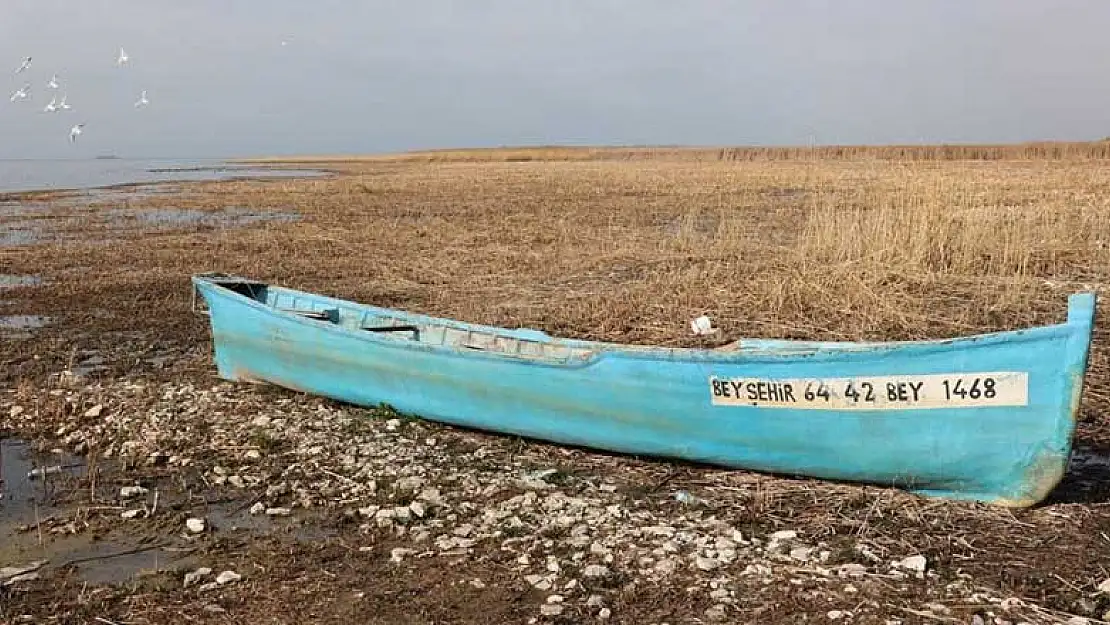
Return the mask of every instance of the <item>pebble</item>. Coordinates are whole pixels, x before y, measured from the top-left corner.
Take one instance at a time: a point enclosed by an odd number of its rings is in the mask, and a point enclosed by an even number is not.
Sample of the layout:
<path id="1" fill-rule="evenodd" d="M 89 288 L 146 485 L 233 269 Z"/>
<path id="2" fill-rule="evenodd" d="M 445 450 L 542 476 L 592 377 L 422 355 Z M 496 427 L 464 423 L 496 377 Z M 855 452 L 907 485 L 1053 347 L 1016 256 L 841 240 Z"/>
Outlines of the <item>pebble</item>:
<path id="1" fill-rule="evenodd" d="M 414 515 L 418 518 L 423 518 L 426 513 L 426 508 L 421 502 L 417 501 L 413 502 L 409 505 L 409 509 L 413 515 Z"/>
<path id="2" fill-rule="evenodd" d="M 697 568 L 703 571 L 709 571 L 714 570 L 721 566 L 721 563 L 717 559 L 700 556 L 696 556 L 696 564 Z"/>
<path id="3" fill-rule="evenodd" d="M 826 613 L 829 620 L 838 620 L 846 616 L 850 616 L 850 613 L 844 611 L 838 610 L 833 610 Z"/>
<path id="4" fill-rule="evenodd" d="M 201 567 L 193 571 L 185 574 L 183 584 L 186 588 L 194 584 L 204 577 L 211 574 L 212 569 L 208 567 Z"/>
<path id="5" fill-rule="evenodd" d="M 867 570 L 864 565 L 856 563 L 846 563 L 837 567 L 837 574 L 844 577 L 857 577 L 866 574 Z"/>
<path id="6" fill-rule="evenodd" d="M 599 610 L 598 615 L 598 620 L 608 620 L 611 615 L 611 611 L 608 607 Z"/>
<path id="7" fill-rule="evenodd" d="M 797 536 L 797 532 L 793 530 L 780 530 L 775 532 L 770 536 L 771 540 L 776 541 L 786 541 L 795 539 Z"/>
<path id="8" fill-rule="evenodd" d="M 402 423 L 400 419 L 393 418 L 386 421 L 386 429 L 390 431 L 394 431 L 401 427 Z"/>
<path id="9" fill-rule="evenodd" d="M 549 604 L 562 603 L 566 599 L 562 595 L 554 594 L 556 595 L 551 595 L 546 598 L 546 602 Z"/>
<path id="10" fill-rule="evenodd" d="M 203 532 L 206 527 L 206 523 L 204 519 L 198 518 L 190 518 L 186 520 L 185 524 L 188 531 L 195 534 Z"/>
<path id="11" fill-rule="evenodd" d="M 9 417 L 13 418 L 23 414 L 24 410 L 23 406 L 12 406 L 9 411 Z"/>
<path id="12" fill-rule="evenodd" d="M 270 425 L 271 419 L 267 416 L 263 415 L 259 415 L 251 421 L 251 425 L 255 427 L 264 428 Z"/>
<path id="13" fill-rule="evenodd" d="M 133 519 L 137 517 L 143 510 L 137 509 L 131 509 L 133 510 L 128 510 L 121 513 L 121 518 L 126 519 Z"/>
<path id="14" fill-rule="evenodd" d="M 562 614 L 564 610 L 564 606 L 557 604 L 545 604 L 540 607 L 541 616 L 558 616 Z"/>
<path id="15" fill-rule="evenodd" d="M 1108 578 L 1101 582 L 1097 587 L 1098 591 L 1105 594 L 1110 595 L 1110 578 Z"/>
<path id="16" fill-rule="evenodd" d="M 725 605 L 721 604 L 717 604 L 709 608 L 704 612 L 707 619 L 714 622 L 718 622 L 726 620 L 727 616 L 727 609 Z"/>
<path id="17" fill-rule="evenodd" d="M 262 514 L 266 511 L 266 505 L 260 502 L 255 502 L 249 509 L 249 514 L 253 515 L 257 515 Z"/>
<path id="18" fill-rule="evenodd" d="M 102 404 L 96 404 L 84 412 L 84 417 L 93 418 L 99 417 L 102 413 L 104 408 Z"/>
<path id="19" fill-rule="evenodd" d="M 607 566 L 602 565 L 592 564 L 586 566 L 583 571 L 583 575 L 588 578 L 599 578 L 608 576 L 610 572 Z"/>
<path id="20" fill-rule="evenodd" d="M 243 579 L 241 575 L 233 571 L 225 570 L 216 577 L 216 583 L 220 585 L 224 585 L 237 582 Z"/>
<path id="21" fill-rule="evenodd" d="M 147 494 L 148 489 L 137 485 L 135 486 L 125 486 L 120 489 L 120 499 L 129 499 Z"/>
<path id="22" fill-rule="evenodd" d="M 244 479 L 239 475 L 232 475 L 227 478 L 227 482 L 231 485 L 236 488 L 242 489 L 246 487 Z"/>
<path id="23" fill-rule="evenodd" d="M 925 556 L 921 555 L 915 555 L 904 558 L 893 565 L 897 568 L 923 573 L 927 567 L 927 560 Z"/>
<path id="24" fill-rule="evenodd" d="M 601 595 L 595 594 L 591 594 L 588 598 L 586 602 L 587 607 L 599 607 L 603 605 L 604 599 Z"/>
<path id="25" fill-rule="evenodd" d="M 390 554 L 390 560 L 394 562 L 399 563 L 403 561 L 404 557 L 412 554 L 416 553 L 415 550 L 406 548 L 392 548 Z"/>
<path id="26" fill-rule="evenodd" d="M 253 449 L 247 450 L 244 454 L 244 458 L 247 460 L 257 460 L 261 458 L 261 454 L 260 451 Z"/>
<path id="27" fill-rule="evenodd" d="M 292 512 L 290 508 L 284 507 L 275 507 L 271 508 L 267 508 L 265 512 L 267 516 L 289 516 Z"/>

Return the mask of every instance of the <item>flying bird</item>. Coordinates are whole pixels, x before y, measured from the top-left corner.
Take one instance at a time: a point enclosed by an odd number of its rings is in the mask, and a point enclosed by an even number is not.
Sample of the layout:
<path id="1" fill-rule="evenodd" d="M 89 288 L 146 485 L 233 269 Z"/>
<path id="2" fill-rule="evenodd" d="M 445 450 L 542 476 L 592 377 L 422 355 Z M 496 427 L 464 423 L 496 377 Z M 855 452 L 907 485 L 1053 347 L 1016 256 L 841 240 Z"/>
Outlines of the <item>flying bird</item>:
<path id="1" fill-rule="evenodd" d="M 54 112 L 58 110 L 56 103 L 56 97 L 53 97 L 49 103 L 43 108 L 44 112 Z"/>
<path id="2" fill-rule="evenodd" d="M 119 53 L 117 61 L 117 65 L 121 66 L 129 61 L 129 57 L 123 48 L 121 46 Z"/>
<path id="3" fill-rule="evenodd" d="M 28 97 L 28 93 L 27 93 L 31 86 L 30 84 L 26 84 L 25 86 L 15 92 L 11 95 L 10 100 L 12 102 L 19 100 L 25 99 Z"/>
<path id="4" fill-rule="evenodd" d="M 57 108 L 59 110 L 68 110 L 72 108 L 71 105 L 67 104 L 67 95 L 63 94 L 61 101 L 58 103 Z"/>
<path id="5" fill-rule="evenodd" d="M 32 57 L 29 56 L 24 59 L 19 67 L 15 72 L 17 74 L 21 73 L 27 69 L 31 63 Z"/>
<path id="6" fill-rule="evenodd" d="M 58 89 L 59 86 L 57 82 L 57 76 L 55 73 L 47 85 L 50 89 Z"/>
<path id="7" fill-rule="evenodd" d="M 147 91 L 143 89 L 139 100 L 135 102 L 134 106 L 137 108 L 141 107 L 149 103 L 149 101 L 147 98 Z"/>
<path id="8" fill-rule="evenodd" d="M 72 127 L 70 131 L 70 142 L 75 142 L 78 136 L 83 132 L 83 128 L 84 124 L 80 123 Z"/>

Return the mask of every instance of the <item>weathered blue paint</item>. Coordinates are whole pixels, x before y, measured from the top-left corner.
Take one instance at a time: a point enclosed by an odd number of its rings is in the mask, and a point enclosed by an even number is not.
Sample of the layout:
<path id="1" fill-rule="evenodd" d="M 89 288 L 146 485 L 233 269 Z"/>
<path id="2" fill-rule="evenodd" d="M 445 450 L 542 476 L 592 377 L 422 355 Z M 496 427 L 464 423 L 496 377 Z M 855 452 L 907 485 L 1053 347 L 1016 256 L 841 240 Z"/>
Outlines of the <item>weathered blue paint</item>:
<path id="1" fill-rule="evenodd" d="M 676 458 L 769 472 L 890 485 L 928 495 L 1022 507 L 1041 501 L 1064 476 L 1086 367 L 1095 309 L 1094 293 L 1071 295 L 1066 323 L 950 340 L 882 343 L 830 343 L 799 341 L 746 340 L 715 350 L 644 347 L 554 338 L 536 330 L 488 327 L 368 306 L 237 278 L 205 274 L 192 279 L 209 310 L 217 369 L 223 379 L 267 382 L 360 405 L 388 404 L 403 412 L 458 425 L 626 453 Z M 1015 370 L 1029 374 L 1026 406 L 853 410 L 813 410 L 712 404 L 708 378 L 844 378 Z M 375 332 L 361 327 L 411 325 L 415 331 Z M 467 339 L 482 343 L 477 350 L 461 346 Z M 312 319 L 287 309 L 322 313 Z"/>

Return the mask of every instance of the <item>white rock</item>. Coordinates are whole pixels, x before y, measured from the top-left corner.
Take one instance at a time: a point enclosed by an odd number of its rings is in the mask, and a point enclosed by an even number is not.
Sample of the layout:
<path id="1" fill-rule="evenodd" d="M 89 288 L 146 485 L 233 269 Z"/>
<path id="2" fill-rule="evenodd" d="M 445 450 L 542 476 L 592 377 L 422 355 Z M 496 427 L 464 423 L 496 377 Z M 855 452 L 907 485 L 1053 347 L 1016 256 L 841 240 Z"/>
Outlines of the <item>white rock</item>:
<path id="1" fill-rule="evenodd" d="M 775 532 L 770 536 L 771 540 L 776 541 L 783 541 L 792 540 L 797 537 L 797 532 L 793 530 L 781 530 Z"/>
<path id="2" fill-rule="evenodd" d="M 185 524 L 188 531 L 194 534 L 204 532 L 206 525 L 205 520 L 200 518 L 190 518 L 186 520 Z"/>
<path id="3" fill-rule="evenodd" d="M 257 460 L 261 458 L 261 454 L 259 450 L 251 449 L 244 452 L 244 458 L 248 460 Z"/>
<path id="4" fill-rule="evenodd" d="M 486 587 L 486 584 L 482 580 L 478 578 L 473 579 L 468 582 L 472 586 L 476 588 L 482 589 Z"/>
<path id="5" fill-rule="evenodd" d="M 233 475 L 228 477 L 227 482 L 236 488 L 242 489 L 246 487 L 245 481 L 243 479 L 240 475 Z"/>
<path id="6" fill-rule="evenodd" d="M 257 515 L 262 514 L 266 511 L 266 506 L 261 502 L 257 502 L 249 508 L 249 514 L 253 515 Z"/>
<path id="7" fill-rule="evenodd" d="M 584 568 L 583 575 L 588 578 L 597 578 L 609 576 L 609 570 L 606 566 L 594 564 L 590 564 Z"/>
<path id="8" fill-rule="evenodd" d="M 905 558 L 895 563 L 894 566 L 901 569 L 913 571 L 921 573 L 925 571 L 927 567 L 927 560 L 925 556 L 921 555 L 913 555 Z"/>
<path id="9" fill-rule="evenodd" d="M 103 411 L 103 404 L 98 404 L 85 411 L 84 416 L 91 418 L 99 417 Z"/>
<path id="10" fill-rule="evenodd" d="M 1078 616 L 1073 616 L 1066 621 L 1067 625 L 1089 625 L 1090 621 L 1089 619 L 1084 617 Z"/>
<path id="11" fill-rule="evenodd" d="M 604 599 L 601 595 L 594 594 L 589 596 L 586 602 L 587 607 L 599 607 L 603 605 Z"/>
<path id="12" fill-rule="evenodd" d="M 289 516 L 292 512 L 290 508 L 284 507 L 275 507 L 271 508 L 267 508 L 265 512 L 267 516 Z"/>
<path id="13" fill-rule="evenodd" d="M 216 577 L 216 583 L 220 585 L 224 585 L 237 582 L 243 579 L 241 575 L 233 571 L 225 570 Z"/>
<path id="14" fill-rule="evenodd" d="M 714 570 L 721 566 L 721 563 L 717 559 L 700 556 L 696 556 L 696 564 L 697 568 L 703 571 L 709 571 Z"/>
<path id="15" fill-rule="evenodd" d="M 184 579 L 184 587 L 188 587 L 195 583 L 204 577 L 211 574 L 212 569 L 208 567 L 200 567 L 194 571 L 185 574 Z"/>
<path id="16" fill-rule="evenodd" d="M 263 415 L 259 415 L 251 421 L 251 426 L 263 428 L 269 426 L 272 420 L 268 417 Z"/>
<path id="17" fill-rule="evenodd" d="M 556 595 L 551 595 L 546 598 L 546 602 L 549 604 L 562 603 L 566 599 L 561 595 L 554 594 Z"/>
<path id="18" fill-rule="evenodd" d="M 730 594 L 728 590 L 724 588 L 719 588 L 709 593 L 710 598 L 719 601 L 723 600 L 728 598 Z"/>
<path id="19" fill-rule="evenodd" d="M 128 510 L 121 513 L 121 518 L 126 519 L 133 519 L 137 517 L 143 510 L 137 509 L 131 509 L 133 510 Z"/>
<path id="20" fill-rule="evenodd" d="M 798 547 L 790 550 L 789 554 L 792 559 L 804 562 L 809 560 L 814 549 L 810 547 Z"/>
<path id="21" fill-rule="evenodd" d="M 827 618 L 830 620 L 838 620 L 846 616 L 850 616 L 850 613 L 844 611 L 838 610 L 832 610 L 827 613 Z"/>
<path id="22" fill-rule="evenodd" d="M 134 485 L 132 486 L 125 486 L 120 489 L 120 499 L 129 499 L 146 494 L 148 490 L 141 486 Z"/>
<path id="23" fill-rule="evenodd" d="M 611 610 L 607 607 L 601 609 L 598 613 L 598 620 L 608 620 L 611 615 Z"/>
<path id="24" fill-rule="evenodd" d="M 390 431 L 395 431 L 400 427 L 402 423 L 400 419 L 393 418 L 386 421 L 386 429 Z"/>
<path id="25" fill-rule="evenodd" d="M 716 622 L 723 621 L 727 618 L 727 609 L 725 605 L 721 604 L 717 604 L 705 611 L 705 615 L 708 620 Z"/>
<path id="26" fill-rule="evenodd" d="M 21 415 L 24 411 L 24 407 L 16 405 L 18 406 L 12 406 L 9 411 L 9 417 L 13 418 Z"/>
<path id="27" fill-rule="evenodd" d="M 390 557 L 391 561 L 398 563 L 402 562 L 403 558 L 408 555 L 414 554 L 416 550 L 404 548 L 393 548 L 391 551 L 391 555 Z"/>
<path id="28" fill-rule="evenodd" d="M 540 607 L 540 613 L 544 616 L 558 616 L 562 614 L 564 610 L 564 606 L 557 604 L 545 604 Z"/>
<path id="29" fill-rule="evenodd" d="M 1110 578 L 1103 581 L 1097 586 L 1097 591 L 1110 595 Z"/>
<path id="30" fill-rule="evenodd" d="M 426 510 L 425 505 L 418 501 L 414 501 L 409 505 L 409 509 L 413 515 L 419 518 L 423 518 L 426 514 Z"/>
<path id="31" fill-rule="evenodd" d="M 394 484 L 394 489 L 404 492 L 413 492 L 419 490 L 425 482 L 424 478 L 417 476 L 409 476 L 398 479 Z"/>
<path id="32" fill-rule="evenodd" d="M 866 574 L 867 570 L 864 565 L 857 563 L 848 563 L 837 566 L 837 574 L 844 577 L 857 577 Z"/>

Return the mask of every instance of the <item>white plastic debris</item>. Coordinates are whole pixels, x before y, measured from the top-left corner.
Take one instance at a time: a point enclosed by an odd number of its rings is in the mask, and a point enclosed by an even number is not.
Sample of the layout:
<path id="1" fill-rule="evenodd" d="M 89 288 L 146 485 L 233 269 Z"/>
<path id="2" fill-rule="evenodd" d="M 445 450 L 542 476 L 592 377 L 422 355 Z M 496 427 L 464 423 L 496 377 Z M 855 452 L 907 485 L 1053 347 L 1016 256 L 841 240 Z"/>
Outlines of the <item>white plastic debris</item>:
<path id="1" fill-rule="evenodd" d="M 703 315 L 691 320 L 691 326 L 692 330 L 695 335 L 710 335 L 715 333 L 719 330 L 712 326 L 712 322 L 708 316 Z"/>
<path id="2" fill-rule="evenodd" d="M 186 527 L 188 531 L 194 534 L 204 532 L 206 525 L 204 519 L 196 518 L 190 518 L 186 520 Z"/>
<path id="3" fill-rule="evenodd" d="M 894 567 L 902 569 L 922 573 L 927 569 L 927 560 L 925 556 L 921 555 L 913 555 L 905 558 L 899 561 L 894 563 Z"/>

